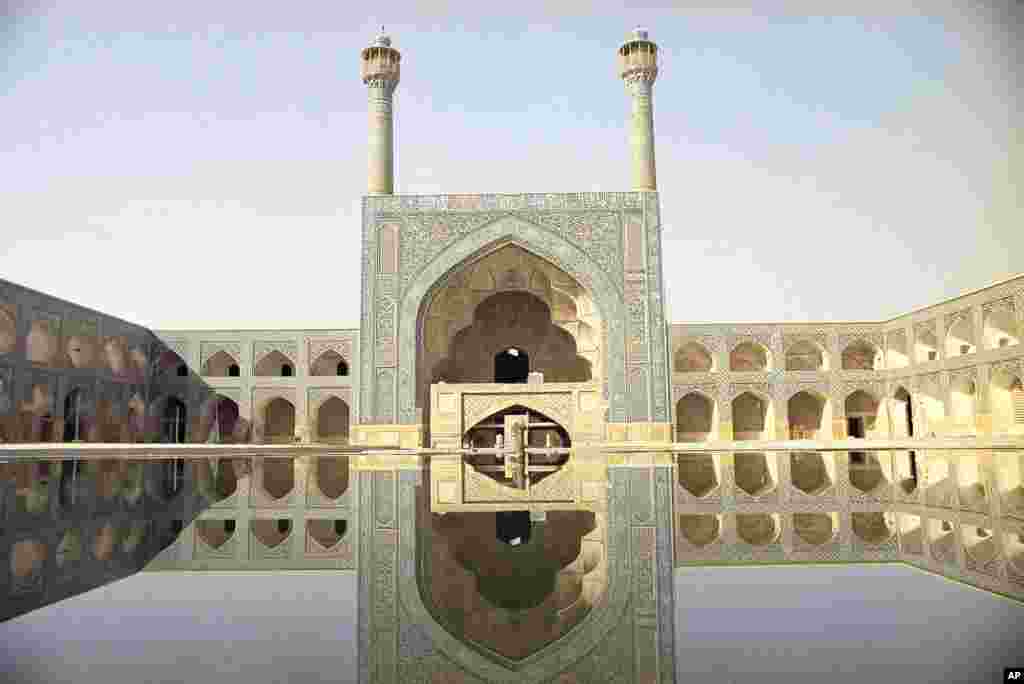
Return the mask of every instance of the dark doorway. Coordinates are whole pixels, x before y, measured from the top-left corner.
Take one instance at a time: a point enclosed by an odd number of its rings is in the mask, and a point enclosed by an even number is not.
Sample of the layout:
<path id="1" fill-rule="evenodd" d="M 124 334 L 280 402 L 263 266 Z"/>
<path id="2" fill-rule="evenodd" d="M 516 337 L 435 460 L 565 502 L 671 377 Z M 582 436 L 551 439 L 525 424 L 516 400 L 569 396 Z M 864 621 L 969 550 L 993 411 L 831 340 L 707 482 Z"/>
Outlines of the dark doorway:
<path id="1" fill-rule="evenodd" d="M 231 364 L 228 368 L 228 377 L 240 377 L 240 367 L 236 364 Z"/>
<path id="2" fill-rule="evenodd" d="M 858 417 L 847 417 L 848 437 L 853 438 L 864 438 L 865 434 L 864 427 L 864 418 Z M 850 458 L 851 465 L 864 465 L 865 461 L 865 453 L 858 451 L 850 451 Z"/>
<path id="3" fill-rule="evenodd" d="M 171 397 L 167 400 L 162 419 L 162 443 L 184 443 L 186 435 L 186 406 L 181 400 L 175 397 Z"/>
<path id="4" fill-rule="evenodd" d="M 496 513 L 496 535 L 499 540 L 511 546 L 517 546 L 524 545 L 528 542 L 530 537 L 531 523 L 529 511 L 501 511 Z"/>
<path id="5" fill-rule="evenodd" d="M 914 431 L 911 401 L 909 395 L 905 403 L 907 428 L 909 437 L 914 437 Z M 918 481 L 916 458 L 916 453 L 913 451 L 909 451 L 910 477 L 916 487 L 917 479 Z"/>
<path id="6" fill-rule="evenodd" d="M 529 368 L 529 357 L 525 352 L 517 348 L 509 348 L 495 356 L 495 383 L 527 383 Z"/>
<path id="7" fill-rule="evenodd" d="M 64 403 L 64 442 L 72 442 L 82 440 L 85 438 L 80 411 L 81 397 L 81 391 L 78 389 L 74 389 L 67 396 Z"/>

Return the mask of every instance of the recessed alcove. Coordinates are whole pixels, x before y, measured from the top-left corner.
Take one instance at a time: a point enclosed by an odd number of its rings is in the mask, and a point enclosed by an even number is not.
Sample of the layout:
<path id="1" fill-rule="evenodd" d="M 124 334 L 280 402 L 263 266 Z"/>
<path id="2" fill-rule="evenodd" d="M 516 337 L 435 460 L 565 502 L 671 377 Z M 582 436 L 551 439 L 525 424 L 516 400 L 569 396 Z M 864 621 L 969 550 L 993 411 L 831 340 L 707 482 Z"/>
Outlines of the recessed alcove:
<path id="1" fill-rule="evenodd" d="M 918 490 L 919 483 L 918 460 L 917 452 L 901 450 L 893 452 L 893 478 L 903 496 L 910 496 Z"/>
<path id="2" fill-rule="evenodd" d="M 930 505 L 947 506 L 953 506 L 953 495 L 957 485 L 952 478 L 952 470 L 948 459 L 943 455 L 929 452 L 926 459 L 927 465 L 927 479 L 926 500 Z"/>
<path id="3" fill-rule="evenodd" d="M 290 377 L 293 373 L 293 365 L 291 360 L 282 353 L 276 350 L 272 350 L 260 358 L 254 367 L 253 375 L 259 377 Z"/>
<path id="4" fill-rule="evenodd" d="M 116 548 L 117 542 L 117 537 L 113 525 L 107 523 L 98 530 L 94 538 L 91 551 L 94 558 L 101 561 L 109 560 L 112 556 Z"/>
<path id="5" fill-rule="evenodd" d="M 317 458 L 315 472 L 317 489 L 327 498 L 333 500 L 341 496 L 349 487 L 349 456 L 322 456 Z"/>
<path id="6" fill-rule="evenodd" d="M 709 372 L 714 371 L 714 358 L 704 346 L 696 342 L 689 342 L 679 347 L 674 354 L 673 370 L 677 373 L 686 373 Z"/>
<path id="7" fill-rule="evenodd" d="M 284 518 L 269 519 L 261 518 L 252 520 L 250 526 L 254 537 L 265 549 L 274 549 L 284 542 L 290 537 L 292 528 L 292 523 L 290 519 Z"/>
<path id="8" fill-rule="evenodd" d="M 770 400 L 766 397 L 759 396 L 749 392 L 743 392 L 732 400 L 733 434 L 734 440 L 761 440 L 768 439 L 770 434 L 770 427 L 774 419 L 774 414 Z"/>
<path id="9" fill-rule="evenodd" d="M 343 519 L 306 519 L 306 528 L 309 535 L 319 548 L 325 551 L 329 551 L 338 545 L 345 536 L 347 529 L 347 521 Z"/>
<path id="10" fill-rule="evenodd" d="M 679 531 L 687 543 L 697 548 L 702 548 L 720 539 L 721 531 L 721 514 L 682 514 L 678 516 Z"/>
<path id="11" fill-rule="evenodd" d="M 55 560 L 58 568 L 62 568 L 69 565 L 79 562 L 83 559 L 83 548 L 82 535 L 80 530 L 75 527 L 66 531 L 58 544 L 55 554 Z"/>
<path id="12" fill-rule="evenodd" d="M 799 340 L 786 349 L 785 358 L 785 371 L 823 371 L 828 369 L 827 355 L 819 345 L 809 340 Z"/>
<path id="13" fill-rule="evenodd" d="M 954 524 L 950 521 L 942 519 L 930 518 L 928 522 L 928 529 L 929 547 L 933 558 L 939 562 L 956 563 L 956 537 L 954 529 Z"/>
<path id="14" fill-rule="evenodd" d="M 976 569 L 983 568 L 998 556 L 998 547 L 991 528 L 973 525 L 961 525 L 961 532 L 963 547 L 968 562 L 974 565 Z"/>
<path id="15" fill-rule="evenodd" d="M 287 496 L 292 490 L 295 484 L 294 469 L 294 460 L 290 458 L 263 458 L 260 463 L 260 468 L 259 484 L 265 494 L 272 500 L 278 500 Z"/>
<path id="16" fill-rule="evenodd" d="M 194 523 L 197 538 L 201 540 L 208 547 L 213 550 L 219 549 L 232 539 L 236 530 L 236 520 L 199 520 Z"/>
<path id="17" fill-rule="evenodd" d="M 338 444 L 348 444 L 350 435 L 350 412 L 348 404 L 337 396 L 330 396 L 317 409 L 317 441 Z"/>
<path id="18" fill-rule="evenodd" d="M 0 305 L 0 354 L 6 354 L 15 351 L 17 344 L 17 326 L 15 308 L 4 305 Z"/>
<path id="19" fill-rule="evenodd" d="M 291 402 L 281 397 L 275 397 L 265 404 L 263 412 L 263 442 L 268 443 L 293 443 L 295 439 L 295 407 Z"/>
<path id="20" fill-rule="evenodd" d="M 880 350 L 873 344 L 863 339 L 857 339 L 846 346 L 841 352 L 841 369 L 847 371 L 871 371 L 880 370 L 882 365 L 882 355 Z"/>
<path id="21" fill-rule="evenodd" d="M 920 555 L 924 553 L 924 530 L 922 526 L 922 518 L 918 515 L 900 513 L 897 517 L 899 528 L 899 532 L 900 548 L 902 552 L 911 554 Z"/>
<path id="22" fill-rule="evenodd" d="M 238 376 L 238 360 L 224 350 L 219 350 L 210 357 L 203 366 L 203 375 L 209 377 L 227 377 Z M 236 371 L 232 373 L 232 368 Z"/>
<path id="23" fill-rule="evenodd" d="M 742 541 L 756 547 L 764 546 L 778 541 L 781 528 L 778 514 L 759 513 L 741 514 L 736 514 L 736 529 L 738 538 Z"/>
<path id="24" fill-rule="evenodd" d="M 961 508 L 977 511 L 985 511 L 988 506 L 987 493 L 980 461 L 979 454 L 973 451 L 959 451 L 957 455 L 957 477 L 959 481 L 959 501 Z"/>
<path id="25" fill-rule="evenodd" d="M 53 366 L 58 365 L 57 359 L 59 346 L 59 342 L 56 332 L 57 324 L 47 319 L 41 319 L 32 322 L 26 341 L 26 357 L 30 362 L 45 366 Z"/>
<path id="26" fill-rule="evenodd" d="M 1016 451 L 1007 453 L 1000 453 L 997 457 L 997 468 L 1000 492 L 1002 500 L 1002 509 L 1005 514 L 1024 518 L 1024 451 Z"/>
<path id="27" fill-rule="evenodd" d="M 946 338 L 946 358 L 953 358 L 964 355 L 976 352 L 976 343 L 974 339 L 972 320 L 972 316 L 960 316 L 947 331 Z"/>
<path id="28" fill-rule="evenodd" d="M 802 512 L 793 514 L 792 518 L 794 535 L 809 546 L 820 546 L 834 540 L 837 534 L 839 527 L 838 513 L 834 512 L 828 513 Z"/>
<path id="29" fill-rule="evenodd" d="M 676 407 L 676 440 L 680 442 L 702 442 L 707 441 L 715 435 L 717 423 L 717 407 L 714 401 L 702 393 L 694 391 L 686 394 L 678 400 Z"/>
<path id="30" fill-rule="evenodd" d="M 772 491 L 775 487 L 778 480 L 776 454 L 761 452 L 735 452 L 734 457 L 734 480 L 737 487 L 748 495 L 756 497 L 764 495 Z"/>
<path id="31" fill-rule="evenodd" d="M 915 328 L 915 358 L 917 363 L 927 363 L 938 359 L 938 345 L 934 321 L 931 321 L 926 324 L 919 327 Z"/>
<path id="32" fill-rule="evenodd" d="M 976 383 L 970 378 L 960 376 L 953 378 L 950 384 L 950 416 L 952 424 L 950 432 L 954 434 L 967 435 L 975 434 L 976 430 L 975 420 L 977 393 Z"/>
<path id="33" fill-rule="evenodd" d="M 681 487 L 695 497 L 702 498 L 708 495 L 717 489 L 720 483 L 720 454 L 698 453 L 684 454 L 677 455 L 678 480 Z"/>
<path id="34" fill-rule="evenodd" d="M 321 353 L 313 362 L 310 367 L 310 376 L 347 376 L 349 373 L 349 367 L 347 362 L 341 354 L 331 348 Z"/>
<path id="35" fill-rule="evenodd" d="M 748 341 L 739 344 L 731 350 L 729 357 L 730 370 L 737 372 L 755 372 L 766 371 L 770 369 L 770 354 L 766 347 L 758 343 Z"/>
<path id="36" fill-rule="evenodd" d="M 790 439 L 799 440 L 822 440 L 830 438 L 830 427 L 832 420 L 831 406 L 826 397 L 817 392 L 809 390 L 803 390 L 796 393 L 787 400 L 786 407 L 786 417 Z"/>
<path id="37" fill-rule="evenodd" d="M 834 457 L 830 454 L 813 451 L 799 451 L 790 453 L 790 470 L 791 482 L 795 488 L 808 495 L 818 495 L 829 489 L 835 481 L 835 470 Z"/>
<path id="38" fill-rule="evenodd" d="M 998 306 L 987 311 L 984 316 L 983 329 L 984 345 L 986 349 L 997 349 L 1016 345 L 1020 343 L 1020 327 L 1015 318 L 1015 311 L 1007 306 Z"/>
<path id="39" fill-rule="evenodd" d="M 881 511 L 851 512 L 851 525 L 854 535 L 865 544 L 874 545 L 880 545 L 891 539 L 895 531 L 894 527 L 895 523 L 893 514 Z"/>
<path id="40" fill-rule="evenodd" d="M 44 563 L 48 556 L 48 550 L 46 545 L 38 540 L 27 539 L 16 542 L 11 548 L 10 555 L 10 571 L 14 583 L 14 588 L 27 585 L 41 574 Z"/>

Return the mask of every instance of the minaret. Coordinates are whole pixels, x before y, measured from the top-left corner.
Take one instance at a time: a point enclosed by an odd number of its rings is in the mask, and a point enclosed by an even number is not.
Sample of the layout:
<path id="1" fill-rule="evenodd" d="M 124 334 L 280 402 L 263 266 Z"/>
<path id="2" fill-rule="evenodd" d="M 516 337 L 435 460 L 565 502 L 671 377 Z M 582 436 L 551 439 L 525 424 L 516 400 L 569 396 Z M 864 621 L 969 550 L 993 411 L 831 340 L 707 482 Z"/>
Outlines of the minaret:
<path id="1" fill-rule="evenodd" d="M 368 195 L 392 194 L 394 189 L 393 122 L 393 94 L 400 77 L 400 53 L 391 46 L 391 40 L 384 32 L 383 27 L 372 45 L 361 51 L 361 76 L 369 91 L 368 177 Z"/>
<path id="2" fill-rule="evenodd" d="M 630 142 L 633 158 L 633 190 L 656 191 L 656 180 L 652 99 L 653 85 L 658 73 L 657 62 L 657 46 L 648 39 L 648 32 L 641 28 L 635 28 L 618 50 L 620 76 L 624 81 L 631 98 Z"/>

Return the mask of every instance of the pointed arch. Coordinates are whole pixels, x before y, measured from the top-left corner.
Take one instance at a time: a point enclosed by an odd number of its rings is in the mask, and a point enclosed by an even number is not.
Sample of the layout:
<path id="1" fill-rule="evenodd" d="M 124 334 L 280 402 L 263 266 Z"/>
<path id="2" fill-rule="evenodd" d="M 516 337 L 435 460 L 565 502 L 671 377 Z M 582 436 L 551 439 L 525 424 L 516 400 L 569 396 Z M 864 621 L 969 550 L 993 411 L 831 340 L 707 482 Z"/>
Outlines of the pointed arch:
<path id="1" fill-rule="evenodd" d="M 824 348 L 815 341 L 806 338 L 797 340 L 785 350 L 785 371 L 822 371 L 828 369 L 827 354 Z"/>
<path id="2" fill-rule="evenodd" d="M 423 363 L 423 350 L 417 343 L 424 333 L 424 313 L 434 294 L 448 283 L 449 278 L 462 267 L 505 245 L 513 244 L 547 261 L 582 285 L 592 296 L 598 314 L 608 327 L 602 358 L 619 360 L 615 365 L 602 363 L 602 379 L 610 400 L 609 419 L 612 423 L 626 420 L 625 341 L 621 322 L 626 320 L 622 290 L 611 278 L 605 269 L 579 247 L 550 231 L 516 217 L 506 216 L 479 228 L 445 249 L 411 280 L 402 298 L 399 334 L 400 339 L 397 406 L 399 423 L 417 423 L 417 408 L 423 409 L 424 420 L 429 421 L 429 399 L 426 395 L 430 371 Z M 665 384 L 654 391 L 663 394 L 661 414 L 655 419 L 668 421 L 668 390 Z M 366 405 L 370 405 L 369 396 L 364 396 Z"/>
<path id="3" fill-rule="evenodd" d="M 673 370 L 677 373 L 704 372 L 712 372 L 714 368 L 714 357 L 705 346 L 695 341 L 691 341 L 682 345 L 675 351 L 673 362 Z"/>
<path id="4" fill-rule="evenodd" d="M 864 338 L 857 338 L 849 343 L 843 350 L 841 354 L 841 370 L 861 370 L 872 371 L 881 369 L 882 354 L 877 346 Z"/>
<path id="5" fill-rule="evenodd" d="M 238 377 L 239 361 L 222 348 L 212 355 L 203 365 L 203 375 L 209 377 Z"/>
<path id="6" fill-rule="evenodd" d="M 676 439 L 680 442 L 697 442 L 708 441 L 717 435 L 717 425 L 718 417 L 717 402 L 711 397 L 699 390 L 694 389 L 688 392 L 677 401 L 676 408 Z"/>
<path id="7" fill-rule="evenodd" d="M 755 341 L 746 340 L 740 342 L 731 349 L 729 355 L 729 367 L 731 371 L 742 372 L 755 372 L 771 370 L 771 356 L 767 347 Z"/>
<path id="8" fill-rule="evenodd" d="M 348 362 L 340 353 L 333 349 L 326 349 L 314 360 L 310 367 L 310 376 L 345 376 L 349 375 L 349 366 Z"/>
<path id="9" fill-rule="evenodd" d="M 996 349 L 1020 344 L 1020 326 L 1015 317 L 1015 312 L 1010 306 L 996 306 L 985 312 L 983 324 L 983 335 L 986 349 Z"/>
<path id="10" fill-rule="evenodd" d="M 293 361 L 287 356 L 278 350 L 271 350 L 260 358 L 256 363 L 254 367 L 254 376 L 265 377 L 286 377 L 291 376 L 294 365 Z"/>
<path id="11" fill-rule="evenodd" d="M 288 400 L 279 396 L 271 399 L 265 403 L 262 413 L 263 417 L 263 434 L 265 442 L 284 443 L 290 443 L 294 441 L 295 435 L 295 417 L 296 413 L 294 405 Z"/>
<path id="12" fill-rule="evenodd" d="M 319 405 L 317 412 L 316 424 L 317 428 L 316 432 L 317 442 L 348 443 L 350 430 L 350 410 L 348 405 L 342 398 L 332 395 Z"/>
<path id="13" fill-rule="evenodd" d="M 953 358 L 975 352 L 977 348 L 974 336 L 972 315 L 961 315 L 949 327 L 946 333 L 946 342 L 945 346 L 946 358 Z"/>

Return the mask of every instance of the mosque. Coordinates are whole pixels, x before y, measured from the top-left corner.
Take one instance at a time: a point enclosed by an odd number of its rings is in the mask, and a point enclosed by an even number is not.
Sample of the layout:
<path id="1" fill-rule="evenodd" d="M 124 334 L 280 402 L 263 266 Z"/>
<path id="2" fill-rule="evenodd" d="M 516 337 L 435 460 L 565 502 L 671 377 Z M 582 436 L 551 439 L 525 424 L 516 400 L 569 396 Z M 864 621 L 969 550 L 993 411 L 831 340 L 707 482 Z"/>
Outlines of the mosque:
<path id="1" fill-rule="evenodd" d="M 1024 275 L 884 321 L 688 325 L 667 320 L 653 126 L 653 87 L 658 74 L 658 49 L 645 30 L 635 29 L 616 51 L 627 98 L 633 188 L 620 192 L 411 196 L 394 193 L 393 95 L 400 79 L 401 54 L 384 34 L 360 52 L 361 76 L 369 94 L 368 190 L 362 201 L 362 311 L 358 327 L 323 330 L 151 330 L 0 280 L 0 573 L 5 619 L 141 570 L 341 570 L 358 577 L 359 682 L 676 682 L 673 571 L 682 565 L 885 561 L 903 563 L 1024 601 Z"/>

